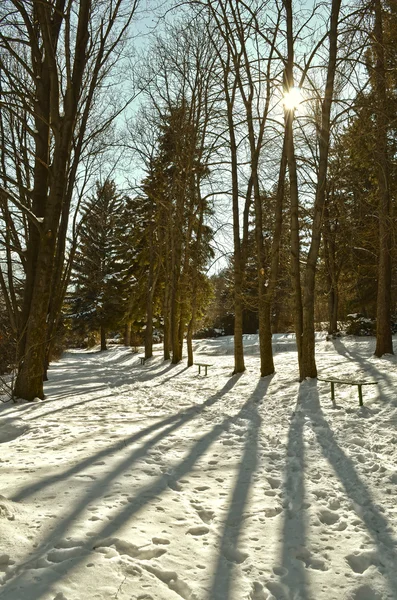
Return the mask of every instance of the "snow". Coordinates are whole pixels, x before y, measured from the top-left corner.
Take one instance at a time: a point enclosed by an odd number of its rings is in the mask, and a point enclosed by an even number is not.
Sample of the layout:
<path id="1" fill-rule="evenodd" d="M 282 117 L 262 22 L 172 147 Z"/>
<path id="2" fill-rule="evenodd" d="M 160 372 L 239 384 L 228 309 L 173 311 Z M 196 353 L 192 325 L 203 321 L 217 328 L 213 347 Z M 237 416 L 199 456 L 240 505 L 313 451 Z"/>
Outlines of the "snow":
<path id="1" fill-rule="evenodd" d="M 142 366 L 132 350 L 117 346 L 104 353 L 93 351 L 70 351 L 50 368 L 45 401 L 0 406 L 1 479 L 0 514 L 0 599 L 11 600 L 383 600 L 397 599 L 397 449 L 396 357 L 375 358 L 373 338 L 343 338 L 327 341 L 322 333 L 317 336 L 316 349 L 320 376 L 361 377 L 378 380 L 379 385 L 363 387 L 364 407 L 359 407 L 357 387 L 336 385 L 336 409 L 331 404 L 329 383 L 308 380 L 299 385 L 294 335 L 274 336 L 276 375 L 259 379 L 258 336 L 245 336 L 247 371 L 233 377 L 233 339 L 220 338 L 195 342 L 196 360 L 212 364 L 207 375 L 198 376 L 197 367 L 186 369 L 186 362 L 174 366 L 162 361 L 160 345 L 154 357 Z"/>

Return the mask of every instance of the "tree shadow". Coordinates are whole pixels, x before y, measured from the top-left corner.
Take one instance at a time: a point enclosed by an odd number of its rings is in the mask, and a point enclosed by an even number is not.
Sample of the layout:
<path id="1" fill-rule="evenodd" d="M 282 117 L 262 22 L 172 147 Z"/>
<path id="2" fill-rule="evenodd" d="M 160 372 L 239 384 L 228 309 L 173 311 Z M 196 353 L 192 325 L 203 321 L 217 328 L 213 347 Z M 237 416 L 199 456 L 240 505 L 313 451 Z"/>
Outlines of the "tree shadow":
<path id="1" fill-rule="evenodd" d="M 127 439 L 123 438 L 111 446 L 105 448 L 70 468 L 55 475 L 52 475 L 23 488 L 16 494 L 11 499 L 16 502 L 21 501 L 43 489 L 53 486 L 58 482 L 66 479 L 84 470 L 94 463 L 104 458 L 108 455 L 121 450 L 142 438 L 160 429 L 162 430 L 154 437 L 150 439 L 139 449 L 123 461 L 121 470 L 132 465 L 134 461 L 136 461 L 143 457 L 148 451 L 152 447 L 197 416 L 207 408 L 219 400 L 232 389 L 239 379 L 239 376 L 231 378 L 222 389 L 217 392 L 200 405 L 195 404 L 186 409 L 159 421 L 131 435 Z"/>
<path id="2" fill-rule="evenodd" d="M 389 385 L 393 385 L 392 381 L 385 371 L 380 371 L 373 363 L 368 361 L 368 358 L 361 356 L 357 353 L 354 354 L 350 353 L 348 349 L 343 342 L 339 339 L 333 339 L 332 342 L 335 349 L 337 353 L 343 356 L 352 363 L 357 364 L 367 373 L 374 377 L 374 379 L 378 379 L 381 381 L 385 380 Z M 371 353 L 371 358 L 373 355 Z"/>
<path id="3" fill-rule="evenodd" d="M 233 573 L 236 564 L 242 564 L 248 555 L 239 549 L 239 540 L 244 519 L 243 515 L 248 499 L 253 477 L 258 465 L 258 445 L 260 429 L 262 420 L 258 413 L 258 405 L 260 401 L 266 394 L 271 378 L 260 379 L 255 390 L 239 414 L 239 418 L 247 421 L 247 427 L 244 447 L 238 473 L 227 516 L 225 520 L 219 548 L 219 555 L 209 596 L 209 600 L 229 600 Z"/>
<path id="4" fill-rule="evenodd" d="M 30 596 L 31 600 L 39 600 L 42 596 L 44 585 L 52 586 L 58 579 L 86 558 L 86 553 L 102 543 L 104 539 L 108 538 L 113 535 L 135 514 L 152 500 L 164 493 L 169 487 L 173 487 L 178 480 L 190 472 L 199 459 L 233 422 L 246 416 L 249 400 L 235 416 L 229 416 L 224 419 L 196 441 L 185 458 L 172 468 L 172 472 L 162 474 L 152 483 L 146 486 L 135 495 L 130 497 L 127 505 L 122 505 L 118 513 L 99 531 L 86 542 L 85 553 L 71 560 L 66 564 L 61 573 L 51 573 L 45 583 L 41 581 L 33 583 L 27 571 L 34 564 L 43 557 L 52 544 L 59 541 L 85 509 L 89 503 L 99 498 L 102 490 L 108 488 L 113 480 L 119 477 L 124 471 L 141 458 L 156 444 L 207 407 L 213 404 L 232 388 L 238 380 L 240 376 L 235 376 L 220 390 L 199 407 L 195 406 L 183 412 L 181 416 L 169 427 L 144 443 L 142 447 L 134 450 L 118 464 L 117 468 L 106 474 L 100 479 L 96 480 L 67 516 L 63 518 L 41 542 L 39 546 L 26 562 L 18 566 L 15 570 L 12 578 L 3 585 L 2 593 L 6 598 L 8 592 L 16 585 L 20 589 L 29 584 Z M 114 447 L 106 449 L 62 474 L 62 478 L 69 476 L 89 463 L 96 461 L 101 456 L 105 456 L 125 444 L 125 440 Z M 35 486 L 30 486 L 15 496 L 13 500 L 20 500 L 32 493 Z M 55 482 L 53 476 L 47 480 L 45 485 L 51 485 Z M 140 436 L 136 434 L 135 439 Z"/>
<path id="5" fill-rule="evenodd" d="M 394 568 L 390 565 L 397 565 L 396 543 L 390 532 L 390 525 L 381 511 L 382 510 L 374 501 L 368 488 L 357 472 L 354 461 L 348 456 L 338 444 L 331 428 L 324 416 L 321 408 L 316 381 L 312 380 L 300 384 L 299 401 L 302 408 L 302 418 L 305 416 L 310 419 L 312 427 L 324 457 L 330 464 L 343 487 L 347 496 L 353 501 L 353 505 L 358 516 L 363 522 L 376 547 L 377 553 L 377 567 L 387 581 L 394 598 L 397 598 L 397 579 Z"/>
<path id="6" fill-rule="evenodd" d="M 285 508 L 282 534 L 283 544 L 281 554 L 281 564 L 274 571 L 280 578 L 280 582 L 269 582 L 267 586 L 271 593 L 277 598 L 283 599 L 298 598 L 302 600 L 308 599 L 308 580 L 305 565 L 302 559 L 301 553 L 306 544 L 307 526 L 308 519 L 305 507 L 305 468 L 306 470 L 303 432 L 305 419 L 301 409 L 302 399 L 300 386 L 296 408 L 292 416 L 286 449 L 285 468 L 282 489 L 283 503 Z"/>
<path id="7" fill-rule="evenodd" d="M 155 385 L 154 387 L 160 387 L 173 379 L 177 377 L 183 373 L 188 370 L 189 367 L 187 366 L 186 365 L 183 369 L 171 375 L 165 379 L 161 382 Z M 172 366 L 177 366 L 175 365 L 174 365 Z"/>

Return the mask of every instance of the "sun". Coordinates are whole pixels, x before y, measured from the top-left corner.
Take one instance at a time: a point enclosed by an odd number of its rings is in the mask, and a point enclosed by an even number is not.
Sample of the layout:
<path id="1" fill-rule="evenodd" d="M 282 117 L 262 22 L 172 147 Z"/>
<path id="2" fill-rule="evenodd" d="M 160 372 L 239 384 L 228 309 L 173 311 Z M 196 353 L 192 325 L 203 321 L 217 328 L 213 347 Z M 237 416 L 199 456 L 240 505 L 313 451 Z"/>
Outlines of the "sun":
<path id="1" fill-rule="evenodd" d="M 293 110 L 297 108 L 301 103 L 303 99 L 301 89 L 297 87 L 292 87 L 289 91 L 284 94 L 283 101 L 284 106 L 286 110 Z"/>

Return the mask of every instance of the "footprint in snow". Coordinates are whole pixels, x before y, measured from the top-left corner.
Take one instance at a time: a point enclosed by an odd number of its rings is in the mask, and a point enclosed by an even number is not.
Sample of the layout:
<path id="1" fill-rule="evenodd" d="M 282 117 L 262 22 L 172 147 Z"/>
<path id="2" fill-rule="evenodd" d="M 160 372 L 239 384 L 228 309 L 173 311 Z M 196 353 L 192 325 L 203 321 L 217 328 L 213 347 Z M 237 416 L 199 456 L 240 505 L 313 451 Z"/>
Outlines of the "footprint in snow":
<path id="1" fill-rule="evenodd" d="M 143 560 L 149 560 L 153 558 L 158 558 L 168 551 L 164 548 L 160 548 L 156 546 L 150 547 L 145 546 L 143 547 L 139 547 L 127 541 L 117 538 L 107 538 L 95 546 L 94 549 L 104 554 L 108 555 L 109 551 L 113 550 L 119 554 L 125 554 L 133 558 L 137 558 Z"/>
<path id="2" fill-rule="evenodd" d="M 186 534 L 189 534 L 193 536 L 202 536 L 207 534 L 210 530 L 208 527 L 204 526 L 194 526 L 196 527 L 192 527 L 187 530 Z"/>
<path id="3" fill-rule="evenodd" d="M 316 570 L 327 571 L 328 567 L 325 561 L 320 557 L 313 556 L 311 552 L 306 548 L 302 547 L 297 551 L 295 555 L 296 559 L 300 560 L 304 563 L 306 568 Z"/>
<path id="4" fill-rule="evenodd" d="M 375 590 L 369 585 L 363 585 L 356 589 L 348 596 L 347 600 L 382 600 L 382 594 Z"/>
<path id="5" fill-rule="evenodd" d="M 355 552 L 351 554 L 346 556 L 345 558 L 351 569 L 356 573 L 363 573 L 372 565 L 376 564 L 376 552 L 372 551 L 366 551 L 362 552 Z"/>
<path id="6" fill-rule="evenodd" d="M 235 548 L 231 546 L 227 547 L 225 547 L 222 552 L 223 556 L 230 562 L 233 562 L 237 564 L 241 564 L 249 557 L 248 553 L 242 551 Z"/>
<path id="7" fill-rule="evenodd" d="M 279 493 L 278 491 L 274 489 L 269 489 L 271 490 L 265 490 L 264 494 L 266 495 L 264 496 L 273 497 L 279 495 Z"/>
<path id="8" fill-rule="evenodd" d="M 318 517 L 321 522 L 322 523 L 326 525 L 332 525 L 338 522 L 340 518 L 339 514 L 338 513 L 331 510 L 326 509 L 322 509 L 318 514 Z"/>
<path id="9" fill-rule="evenodd" d="M 249 596 L 249 600 L 267 600 L 269 599 L 269 595 L 264 589 L 262 585 L 258 582 L 254 582 L 253 585 L 251 592 Z"/>
<path id="10" fill-rule="evenodd" d="M 209 510 L 201 509 L 202 510 L 198 510 L 198 515 L 202 521 L 206 524 L 210 524 L 214 518 L 215 515 L 213 511 Z"/>
<path id="11" fill-rule="evenodd" d="M 166 538 L 154 537 L 152 539 L 152 543 L 156 545 L 166 545 L 170 544 L 170 540 Z"/>
<path id="12" fill-rule="evenodd" d="M 276 489 L 280 487 L 281 482 L 279 478 L 273 477 L 267 477 L 267 480 L 270 485 L 272 489 Z"/>
<path id="13" fill-rule="evenodd" d="M 280 506 L 276 507 L 269 507 L 264 509 L 265 515 L 268 518 L 272 518 L 277 516 L 278 515 L 282 512 L 282 507 Z"/>
<path id="14" fill-rule="evenodd" d="M 0 572 L 4 573 L 8 571 L 10 567 L 12 567 L 15 563 L 15 561 L 10 559 L 10 556 L 7 554 L 4 554 L 0 555 Z"/>
<path id="15" fill-rule="evenodd" d="M 80 545 L 76 547 L 62 548 L 56 548 L 51 551 L 47 553 L 47 560 L 51 563 L 59 564 L 67 560 L 73 559 L 81 556 L 84 551 Z"/>

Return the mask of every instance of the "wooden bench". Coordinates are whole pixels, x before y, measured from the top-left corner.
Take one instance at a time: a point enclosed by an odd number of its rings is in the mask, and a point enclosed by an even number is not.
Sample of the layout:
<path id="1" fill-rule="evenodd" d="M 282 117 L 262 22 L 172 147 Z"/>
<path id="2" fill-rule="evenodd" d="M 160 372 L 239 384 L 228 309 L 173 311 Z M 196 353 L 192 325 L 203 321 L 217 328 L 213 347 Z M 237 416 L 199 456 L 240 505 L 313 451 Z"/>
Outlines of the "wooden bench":
<path id="1" fill-rule="evenodd" d="M 331 384 L 331 399 L 334 407 L 335 405 L 335 393 L 334 389 L 336 384 L 355 385 L 358 387 L 359 405 L 363 407 L 362 386 L 367 385 L 375 385 L 379 383 L 376 381 L 362 381 L 342 380 L 331 378 L 318 378 L 318 382 L 319 381 L 327 382 Z"/>
<path id="2" fill-rule="evenodd" d="M 201 371 L 201 367 L 203 367 L 205 369 L 204 374 L 207 375 L 207 369 L 212 366 L 212 364 L 204 363 L 195 363 L 196 366 L 198 366 L 198 372 L 200 375 Z"/>
<path id="3" fill-rule="evenodd" d="M 140 364 L 143 365 L 144 365 L 146 360 L 145 356 L 140 356 L 138 357 L 140 360 Z"/>

